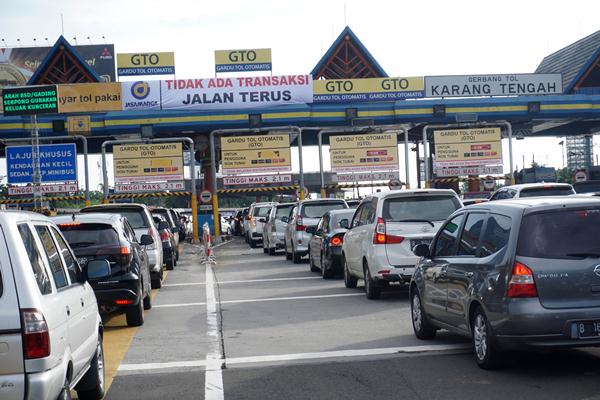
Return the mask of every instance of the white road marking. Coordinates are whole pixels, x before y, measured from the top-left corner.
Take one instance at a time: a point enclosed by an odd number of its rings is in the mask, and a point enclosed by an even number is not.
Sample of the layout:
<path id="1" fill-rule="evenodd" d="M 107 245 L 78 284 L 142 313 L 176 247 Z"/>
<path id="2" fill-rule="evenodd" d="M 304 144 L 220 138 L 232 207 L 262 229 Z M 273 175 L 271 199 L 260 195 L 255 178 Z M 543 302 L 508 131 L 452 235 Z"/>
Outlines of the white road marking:
<path id="1" fill-rule="evenodd" d="M 223 281 L 219 281 L 220 285 L 224 284 L 245 283 L 268 282 L 286 281 L 299 280 L 304 280 L 323 279 L 320 277 L 314 276 L 316 277 L 304 277 L 282 278 L 259 279 L 243 280 Z M 161 286 L 165 287 L 189 286 L 200 285 L 205 285 L 205 282 L 191 282 L 190 283 L 186 283 L 164 284 Z"/>
<path id="2" fill-rule="evenodd" d="M 468 353 L 473 346 L 465 342 L 465 344 L 452 344 L 430 345 L 364 349 L 332 351 L 287 354 L 243 357 L 235 357 L 224 360 L 228 365 L 237 365 L 267 363 L 275 363 L 291 361 L 327 359 L 330 358 L 350 358 L 382 355 L 405 354 L 460 351 L 461 352 Z M 196 360 L 194 361 L 184 361 L 159 363 L 125 364 L 121 365 L 118 370 L 119 372 L 138 373 L 143 373 L 155 370 L 159 370 L 183 368 L 204 367 L 208 364 L 206 360 Z"/>
<path id="3" fill-rule="evenodd" d="M 205 400 L 224 400 L 222 369 L 224 358 L 221 348 L 221 341 L 218 323 L 217 307 L 213 271 L 212 267 L 210 263 L 205 263 L 206 273 L 205 279 L 206 285 L 206 298 L 207 320 L 207 336 L 210 340 L 210 348 L 206 355 L 205 376 Z"/>
<path id="4" fill-rule="evenodd" d="M 304 296 L 282 297 L 267 298 L 249 299 L 232 300 L 226 301 L 221 301 L 220 304 L 230 304 L 247 303 L 262 302 L 279 301 L 296 300 L 317 299 L 334 298 L 343 297 L 360 296 L 364 296 L 364 293 L 345 293 L 343 294 L 322 295 Z M 173 304 L 153 305 L 153 308 L 167 308 L 186 307 L 208 305 L 208 303 L 176 303 L 178 304 Z M 209 291 L 207 286 L 207 297 Z"/>

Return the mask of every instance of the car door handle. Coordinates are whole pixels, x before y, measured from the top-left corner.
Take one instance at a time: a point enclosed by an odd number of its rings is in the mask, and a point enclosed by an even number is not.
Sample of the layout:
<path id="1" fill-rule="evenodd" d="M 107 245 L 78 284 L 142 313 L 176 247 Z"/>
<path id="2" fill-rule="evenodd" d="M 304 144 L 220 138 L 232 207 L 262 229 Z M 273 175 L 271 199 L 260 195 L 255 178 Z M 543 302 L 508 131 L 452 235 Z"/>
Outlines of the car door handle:
<path id="1" fill-rule="evenodd" d="M 83 298 L 80 298 L 81 305 L 83 308 L 85 304 Z"/>
<path id="2" fill-rule="evenodd" d="M 67 316 L 70 316 L 70 309 L 67 305 L 66 307 L 66 310 Z"/>

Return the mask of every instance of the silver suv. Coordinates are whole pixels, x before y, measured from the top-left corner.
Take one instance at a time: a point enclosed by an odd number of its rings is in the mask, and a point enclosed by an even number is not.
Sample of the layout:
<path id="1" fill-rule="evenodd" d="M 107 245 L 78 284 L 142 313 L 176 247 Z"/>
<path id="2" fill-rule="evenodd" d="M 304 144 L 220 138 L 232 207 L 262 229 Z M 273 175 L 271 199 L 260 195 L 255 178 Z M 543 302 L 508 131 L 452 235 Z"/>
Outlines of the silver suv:
<path id="1" fill-rule="evenodd" d="M 308 254 L 308 245 L 312 234 L 306 232 L 307 226 L 316 226 L 321 218 L 327 211 L 341 209 L 348 209 L 347 203 L 341 199 L 326 199 L 305 200 L 300 201 L 294 206 L 289 215 L 284 221 L 287 223 L 284 240 L 284 248 L 287 261 L 292 259 L 294 263 L 300 263 L 302 258 Z"/>
<path id="2" fill-rule="evenodd" d="M 419 339 L 433 339 L 438 329 L 449 329 L 472 339 L 476 361 L 481 368 L 491 368 L 499 364 L 502 350 L 534 347 L 543 348 L 573 346 L 600 346 L 600 243 L 596 237 L 600 223 L 600 199 L 566 196 L 562 197 L 497 201 L 470 206 L 454 212 L 444 224 L 430 246 L 421 243 L 414 250 L 415 254 L 422 257 L 418 263 L 410 287 L 412 321 L 415 334 Z"/>
<path id="3" fill-rule="evenodd" d="M 111 271 L 108 260 L 93 260 L 82 270 L 69 246 L 58 229 L 49 219 L 35 213 L 2 211 L 0 218 L 0 398 L 8 400 L 25 398 L 38 400 L 68 398 L 71 389 L 77 390 L 80 399 L 101 399 L 104 394 L 104 362 L 102 342 L 103 327 L 92 287 L 86 282 L 108 277 Z"/>
<path id="4" fill-rule="evenodd" d="M 284 248 L 284 242 L 285 230 L 287 225 L 283 219 L 288 217 L 292 208 L 294 207 L 295 203 L 283 203 L 272 207 L 270 213 L 265 219 L 265 224 L 263 230 L 263 244 L 264 252 L 270 255 L 275 255 L 276 251 Z"/>

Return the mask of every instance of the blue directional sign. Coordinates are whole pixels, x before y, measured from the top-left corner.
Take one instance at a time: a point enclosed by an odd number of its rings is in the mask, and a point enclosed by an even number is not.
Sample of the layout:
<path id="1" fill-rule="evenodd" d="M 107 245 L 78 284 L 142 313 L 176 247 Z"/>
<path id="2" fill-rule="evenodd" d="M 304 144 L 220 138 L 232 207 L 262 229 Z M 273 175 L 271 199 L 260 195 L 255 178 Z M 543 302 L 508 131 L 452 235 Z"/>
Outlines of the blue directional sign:
<path id="1" fill-rule="evenodd" d="M 73 181 L 77 181 L 77 165 L 75 144 L 53 144 L 51 145 L 40 145 L 39 149 L 41 178 L 41 183 Z M 32 146 L 11 146 L 6 148 L 6 152 L 8 184 L 29 183 L 33 183 Z"/>

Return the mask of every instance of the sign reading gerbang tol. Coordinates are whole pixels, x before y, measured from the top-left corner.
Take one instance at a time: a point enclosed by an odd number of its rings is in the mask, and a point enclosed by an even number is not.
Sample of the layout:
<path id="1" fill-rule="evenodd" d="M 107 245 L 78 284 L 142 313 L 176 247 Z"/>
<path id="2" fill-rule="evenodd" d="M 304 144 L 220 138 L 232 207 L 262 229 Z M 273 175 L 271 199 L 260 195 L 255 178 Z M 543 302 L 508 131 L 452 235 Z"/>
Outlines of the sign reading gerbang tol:
<path id="1" fill-rule="evenodd" d="M 562 85 L 562 76 L 559 72 L 558 74 L 502 74 L 480 75 L 448 76 L 429 76 L 425 77 L 425 93 L 426 97 L 459 97 L 492 96 L 537 95 L 544 95 L 561 94 L 563 90 Z"/>

